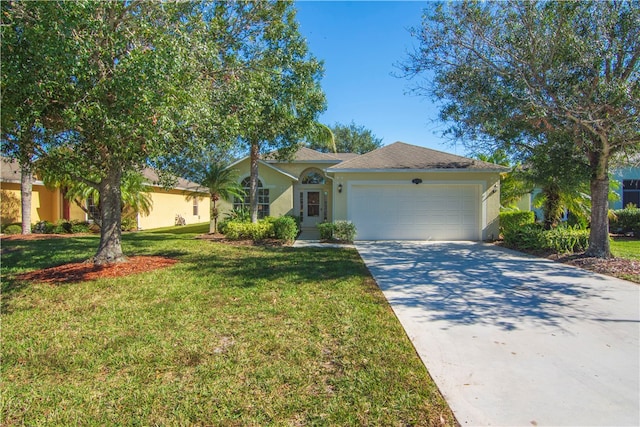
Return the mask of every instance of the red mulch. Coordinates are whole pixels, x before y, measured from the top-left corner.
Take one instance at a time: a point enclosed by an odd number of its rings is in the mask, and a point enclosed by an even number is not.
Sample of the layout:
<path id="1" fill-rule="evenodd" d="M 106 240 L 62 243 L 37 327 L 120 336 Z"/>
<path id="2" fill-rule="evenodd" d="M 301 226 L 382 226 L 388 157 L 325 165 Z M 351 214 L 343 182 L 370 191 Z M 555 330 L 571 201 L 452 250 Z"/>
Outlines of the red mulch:
<path id="1" fill-rule="evenodd" d="M 122 277 L 134 274 L 155 270 L 173 265 L 178 262 L 177 260 L 159 256 L 135 256 L 127 258 L 126 262 L 102 265 L 96 265 L 91 262 L 72 263 L 18 275 L 17 280 L 54 284 L 69 283 L 75 283 L 103 278 L 111 278 Z"/>

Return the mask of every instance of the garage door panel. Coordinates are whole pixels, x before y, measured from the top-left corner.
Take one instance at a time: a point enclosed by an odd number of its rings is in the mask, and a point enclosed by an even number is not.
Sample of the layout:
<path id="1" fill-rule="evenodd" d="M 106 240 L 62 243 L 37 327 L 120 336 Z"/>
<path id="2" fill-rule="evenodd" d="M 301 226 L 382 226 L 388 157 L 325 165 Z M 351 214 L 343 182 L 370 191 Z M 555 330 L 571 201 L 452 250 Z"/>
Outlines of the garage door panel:
<path id="1" fill-rule="evenodd" d="M 357 230 L 357 239 L 364 240 L 408 239 L 425 240 L 478 240 L 480 235 L 479 222 L 480 216 L 479 189 L 476 185 L 353 185 L 349 201 L 349 218 L 355 223 Z"/>

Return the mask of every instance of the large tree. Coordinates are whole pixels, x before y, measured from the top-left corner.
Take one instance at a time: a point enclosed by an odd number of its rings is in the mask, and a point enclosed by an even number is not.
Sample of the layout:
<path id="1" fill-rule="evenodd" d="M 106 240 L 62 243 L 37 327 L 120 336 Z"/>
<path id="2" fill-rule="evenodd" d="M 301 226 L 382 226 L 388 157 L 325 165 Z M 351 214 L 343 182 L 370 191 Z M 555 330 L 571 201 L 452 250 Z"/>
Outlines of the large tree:
<path id="1" fill-rule="evenodd" d="M 213 65 L 203 59 L 209 46 L 200 32 L 202 20 L 197 5 L 187 3 L 171 4 L 152 2 L 79 2 L 14 2 L 2 12 L 13 21 L 10 31 L 33 38 L 26 41 L 34 57 L 47 56 L 48 73 L 30 84 L 34 86 L 27 93 L 37 92 L 37 87 L 55 87 L 57 91 L 46 95 L 51 104 L 62 104 L 61 125 L 54 128 L 42 123 L 47 132 L 37 141 L 36 148 L 46 165 L 97 190 L 100 194 L 101 214 L 101 240 L 93 262 L 97 264 L 124 261 L 121 245 L 121 184 L 124 175 L 142 169 L 150 159 L 160 156 L 168 156 L 196 140 L 198 127 L 211 114 L 208 105 L 213 79 L 208 71 Z M 12 60 L 31 61 L 28 55 Z"/>
<path id="2" fill-rule="evenodd" d="M 218 19 L 235 22 L 228 30 L 239 42 L 221 54 L 222 62 L 227 68 L 236 70 L 228 76 L 235 90 L 226 97 L 228 108 L 237 119 L 236 136 L 250 150 L 250 208 L 252 221 L 257 222 L 258 162 L 262 154 L 276 150 L 280 156 L 291 156 L 301 140 L 318 130 L 317 116 L 325 107 L 325 98 L 319 84 L 322 72 L 322 64 L 310 54 L 305 40 L 299 32 L 292 3 L 276 1 L 235 2 L 225 9 L 218 9 Z"/>
<path id="3" fill-rule="evenodd" d="M 357 125 L 353 121 L 347 125 L 336 123 L 330 128 L 335 138 L 335 150 L 338 152 L 363 154 L 374 150 L 382 146 L 382 139 L 375 136 L 372 131 L 361 125 Z M 308 147 L 323 152 L 328 152 L 327 145 L 314 141 L 309 141 Z"/>
<path id="4" fill-rule="evenodd" d="M 422 27 L 412 30 L 420 45 L 403 66 L 406 76 L 415 77 L 431 71 L 434 77 L 425 82 L 417 81 L 416 90 L 444 102 L 441 117 L 451 124 L 449 132 L 470 146 L 495 144 L 512 152 L 531 152 L 532 145 L 543 144 L 556 145 L 556 139 L 539 136 L 558 132 L 570 135 L 578 153 L 588 165 L 592 206 L 589 255 L 606 258 L 610 255 L 607 217 L 610 161 L 623 153 L 629 154 L 640 150 L 640 71 L 640 6 L 634 1 L 598 2 L 539 2 L 535 1 L 483 2 L 466 1 L 432 5 L 424 14 Z"/>

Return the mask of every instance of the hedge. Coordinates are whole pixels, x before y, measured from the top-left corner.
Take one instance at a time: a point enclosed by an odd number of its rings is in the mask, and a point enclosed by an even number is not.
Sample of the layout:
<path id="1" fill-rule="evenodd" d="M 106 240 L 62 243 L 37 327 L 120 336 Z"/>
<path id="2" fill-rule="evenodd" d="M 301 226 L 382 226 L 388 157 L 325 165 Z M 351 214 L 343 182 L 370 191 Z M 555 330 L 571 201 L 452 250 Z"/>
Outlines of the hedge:
<path id="1" fill-rule="evenodd" d="M 518 229 L 522 227 L 527 224 L 533 224 L 535 220 L 535 215 L 533 211 L 507 211 L 505 212 L 500 212 L 499 217 L 499 228 L 500 234 L 504 235 L 506 230 L 507 232 Z"/>
<path id="2" fill-rule="evenodd" d="M 321 240 L 335 240 L 347 242 L 352 242 L 356 234 L 356 227 L 352 222 L 340 220 L 330 223 L 321 223 L 316 226 L 320 232 L 320 236 Z"/>
<path id="3" fill-rule="evenodd" d="M 610 216 L 610 231 L 614 233 L 626 233 L 633 232 L 635 235 L 640 236 L 640 208 L 630 207 L 624 209 L 614 210 Z"/>
<path id="4" fill-rule="evenodd" d="M 589 242 L 589 231 L 575 227 L 559 227 L 549 230 L 545 230 L 540 224 L 527 224 L 519 228 L 506 231 L 504 235 L 504 241 L 507 246 L 517 249 L 530 250 L 549 250 L 559 253 L 567 253 L 582 252 L 587 250 Z"/>
<path id="5" fill-rule="evenodd" d="M 257 240 L 261 240 L 271 238 L 288 241 L 294 241 L 299 232 L 298 224 L 295 218 L 290 216 L 283 216 L 278 218 L 271 217 L 267 217 L 255 223 L 248 222 L 243 220 L 225 220 L 218 224 L 218 230 L 228 238 L 234 240 L 248 239 Z"/>

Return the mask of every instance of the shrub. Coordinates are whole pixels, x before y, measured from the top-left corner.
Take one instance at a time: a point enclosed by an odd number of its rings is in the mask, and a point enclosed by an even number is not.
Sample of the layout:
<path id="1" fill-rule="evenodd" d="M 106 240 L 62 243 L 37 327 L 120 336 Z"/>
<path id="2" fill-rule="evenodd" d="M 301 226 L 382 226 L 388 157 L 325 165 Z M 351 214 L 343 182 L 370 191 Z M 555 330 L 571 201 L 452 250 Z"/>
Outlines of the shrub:
<path id="1" fill-rule="evenodd" d="M 335 227 L 333 223 L 329 222 L 324 222 L 316 225 L 319 231 L 321 240 L 331 240 L 333 236 L 334 229 Z"/>
<path id="2" fill-rule="evenodd" d="M 502 235 L 509 232 L 509 231 L 518 229 L 527 224 L 533 224 L 535 220 L 535 215 L 533 211 L 506 211 L 504 212 L 500 212 L 499 217 L 499 230 Z"/>
<path id="3" fill-rule="evenodd" d="M 52 233 L 57 234 L 71 234 L 72 232 L 72 223 L 68 221 L 64 220 L 59 220 L 55 225 L 52 231 Z"/>
<path id="4" fill-rule="evenodd" d="M 269 221 L 262 220 L 257 223 L 230 221 L 226 224 L 226 231 L 225 236 L 230 239 L 235 240 L 245 239 L 260 240 L 274 236 L 274 224 Z"/>
<path id="5" fill-rule="evenodd" d="M 632 232 L 636 235 L 640 235 L 640 208 L 632 207 L 629 207 L 613 211 L 613 214 L 610 219 L 610 231 L 617 233 L 627 233 Z"/>
<path id="6" fill-rule="evenodd" d="M 545 230 L 541 225 L 535 224 L 526 224 L 520 228 L 506 231 L 504 237 L 504 241 L 507 246 L 517 249 L 528 250 L 553 251 L 557 253 L 568 253 L 585 251 L 588 247 L 589 231 L 581 229 L 578 227 L 560 227 L 550 230 Z"/>
<path id="7" fill-rule="evenodd" d="M 323 240 L 337 240 L 347 242 L 352 242 L 356 234 L 356 225 L 349 221 L 340 220 L 332 223 L 322 223 L 317 225 L 320 232 L 320 238 Z"/>
<path id="8" fill-rule="evenodd" d="M 42 234 L 52 234 L 55 228 L 55 225 L 48 221 L 41 221 L 37 223 L 32 227 L 32 231 L 33 233 Z"/>
<path id="9" fill-rule="evenodd" d="M 274 220 L 273 222 L 274 232 L 274 238 L 288 241 L 293 241 L 297 237 L 299 230 L 298 224 L 294 218 L 290 216 L 283 216 Z"/>
<path id="10" fill-rule="evenodd" d="M 22 232 L 22 226 L 19 224 L 10 224 L 8 225 L 7 225 L 2 228 L 2 232 L 6 234 L 21 234 Z"/>
<path id="11" fill-rule="evenodd" d="M 72 233 L 87 233 L 91 232 L 91 225 L 89 222 L 85 221 L 72 221 Z"/>

